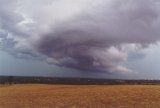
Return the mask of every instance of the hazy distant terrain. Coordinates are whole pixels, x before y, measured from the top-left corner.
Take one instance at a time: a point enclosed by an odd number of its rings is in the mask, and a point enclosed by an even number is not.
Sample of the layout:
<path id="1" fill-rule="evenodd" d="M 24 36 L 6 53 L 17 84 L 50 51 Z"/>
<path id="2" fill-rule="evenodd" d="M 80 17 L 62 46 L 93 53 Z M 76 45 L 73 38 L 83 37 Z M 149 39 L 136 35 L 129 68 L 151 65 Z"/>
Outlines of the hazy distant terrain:
<path id="1" fill-rule="evenodd" d="M 0 88 L 0 108 L 160 108 L 160 86 L 156 85 L 53 85 L 31 84 L 17 84 L 15 85 L 1 85 Z"/>
<path id="2" fill-rule="evenodd" d="M 21 76 L 0 76 L 0 84 L 59 84 L 76 85 L 138 85 L 136 84 L 141 85 L 160 85 L 160 80 L 133 80 L 117 79 L 105 79 L 89 78 L 72 78 L 58 77 L 60 78 L 56 77 L 33 77 L 29 76 L 31 77 Z"/>

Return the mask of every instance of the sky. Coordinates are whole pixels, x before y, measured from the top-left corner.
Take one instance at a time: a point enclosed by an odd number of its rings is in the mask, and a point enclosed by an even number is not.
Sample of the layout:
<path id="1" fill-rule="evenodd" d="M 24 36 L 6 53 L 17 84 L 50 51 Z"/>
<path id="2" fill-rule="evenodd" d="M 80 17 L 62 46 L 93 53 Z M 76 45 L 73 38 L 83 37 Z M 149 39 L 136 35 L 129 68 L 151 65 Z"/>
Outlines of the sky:
<path id="1" fill-rule="evenodd" d="M 159 65 L 160 63 L 160 29 L 160 1 L 158 0 L 84 0 L 13 0 L 0 0 L 0 75 L 40 76 L 69 77 L 82 77 L 105 78 L 114 78 L 137 79 L 160 79 Z"/>

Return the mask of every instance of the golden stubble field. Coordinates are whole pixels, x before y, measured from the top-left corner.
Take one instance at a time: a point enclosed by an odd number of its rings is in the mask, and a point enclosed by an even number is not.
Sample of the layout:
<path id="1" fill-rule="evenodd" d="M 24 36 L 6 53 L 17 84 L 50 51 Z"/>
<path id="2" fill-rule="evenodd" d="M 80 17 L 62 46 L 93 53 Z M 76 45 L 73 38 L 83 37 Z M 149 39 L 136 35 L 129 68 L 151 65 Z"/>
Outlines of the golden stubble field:
<path id="1" fill-rule="evenodd" d="M 1 85 L 0 88 L 0 108 L 160 108 L 160 86 L 156 85 L 53 85 L 31 84 L 25 84 L 21 85 L 20 84 L 16 85 L 6 86 Z"/>

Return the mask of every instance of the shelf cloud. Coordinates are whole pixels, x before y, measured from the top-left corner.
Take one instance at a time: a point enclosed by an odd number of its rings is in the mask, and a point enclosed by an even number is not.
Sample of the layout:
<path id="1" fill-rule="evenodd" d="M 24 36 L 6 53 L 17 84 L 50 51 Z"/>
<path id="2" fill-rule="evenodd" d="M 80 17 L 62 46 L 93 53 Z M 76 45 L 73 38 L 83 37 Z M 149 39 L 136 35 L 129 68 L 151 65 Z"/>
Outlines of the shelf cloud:
<path id="1" fill-rule="evenodd" d="M 48 63 L 54 64 L 59 66 L 73 68 L 86 71 L 102 71 L 111 73 L 115 72 L 130 73 L 135 71 L 130 69 L 129 69 L 122 64 L 126 62 L 132 53 L 142 56 L 146 55 L 140 54 L 142 49 L 147 47 L 148 45 L 156 43 L 160 40 L 160 7 L 159 9 L 160 1 L 158 0 L 90 0 L 30 0 L 0 0 L 0 44 L 3 50 L 7 51 L 17 57 L 26 58 L 41 58 Z"/>

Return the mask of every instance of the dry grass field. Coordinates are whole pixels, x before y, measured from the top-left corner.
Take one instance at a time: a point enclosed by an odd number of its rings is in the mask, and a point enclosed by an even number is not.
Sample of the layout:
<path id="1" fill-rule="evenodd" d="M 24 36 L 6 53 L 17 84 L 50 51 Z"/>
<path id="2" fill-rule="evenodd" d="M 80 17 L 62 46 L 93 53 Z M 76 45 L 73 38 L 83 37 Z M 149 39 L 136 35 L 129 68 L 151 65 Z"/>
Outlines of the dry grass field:
<path id="1" fill-rule="evenodd" d="M 103 85 L 51 85 L 31 84 L 26 84 L 22 85 L 17 85 L 5 86 L 1 85 L 0 88 L 0 108 L 160 108 L 160 86 L 156 85 Z"/>

